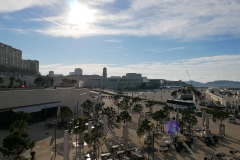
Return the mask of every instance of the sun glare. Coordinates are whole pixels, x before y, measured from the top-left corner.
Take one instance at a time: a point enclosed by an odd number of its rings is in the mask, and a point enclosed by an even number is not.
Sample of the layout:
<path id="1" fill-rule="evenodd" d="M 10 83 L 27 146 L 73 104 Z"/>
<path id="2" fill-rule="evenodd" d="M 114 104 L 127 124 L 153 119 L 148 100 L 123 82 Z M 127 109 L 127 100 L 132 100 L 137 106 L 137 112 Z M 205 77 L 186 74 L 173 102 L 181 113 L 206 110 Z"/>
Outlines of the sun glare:
<path id="1" fill-rule="evenodd" d="M 81 5 L 77 2 L 73 2 L 72 4 L 71 2 L 69 14 L 68 23 L 75 25 L 79 28 L 86 29 L 88 28 L 90 23 L 94 21 L 94 11 L 89 9 L 85 6 Z"/>

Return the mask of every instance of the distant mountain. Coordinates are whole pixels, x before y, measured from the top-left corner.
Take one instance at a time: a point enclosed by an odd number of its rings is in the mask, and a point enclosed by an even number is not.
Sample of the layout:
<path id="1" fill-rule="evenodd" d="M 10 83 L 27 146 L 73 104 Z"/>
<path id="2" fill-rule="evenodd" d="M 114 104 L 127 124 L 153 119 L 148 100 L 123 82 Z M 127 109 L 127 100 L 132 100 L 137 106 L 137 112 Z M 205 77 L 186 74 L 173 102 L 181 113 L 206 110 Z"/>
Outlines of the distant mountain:
<path id="1" fill-rule="evenodd" d="M 222 80 L 218 80 L 216 81 L 204 83 L 199 82 L 195 81 L 187 81 L 184 83 L 191 84 L 195 87 L 209 87 L 211 86 L 225 88 L 240 88 L 240 82 L 236 81 Z"/>

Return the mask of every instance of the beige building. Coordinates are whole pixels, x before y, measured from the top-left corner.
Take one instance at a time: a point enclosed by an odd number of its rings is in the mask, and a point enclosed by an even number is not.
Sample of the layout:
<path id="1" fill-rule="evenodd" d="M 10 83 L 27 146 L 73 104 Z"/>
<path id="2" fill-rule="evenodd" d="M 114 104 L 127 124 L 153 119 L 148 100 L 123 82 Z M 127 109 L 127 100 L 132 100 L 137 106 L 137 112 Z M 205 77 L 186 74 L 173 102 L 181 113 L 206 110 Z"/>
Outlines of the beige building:
<path id="1" fill-rule="evenodd" d="M 34 70 L 38 72 L 39 70 L 39 61 L 35 60 L 31 60 L 30 59 L 26 60 L 22 60 L 22 68 L 25 69 Z"/>
<path id="2" fill-rule="evenodd" d="M 13 66 L 16 67 L 21 68 L 22 66 L 22 51 L 18 49 L 13 48 L 12 46 L 6 45 L 2 43 L 0 43 L 0 65 L 3 65 L 9 67 Z"/>

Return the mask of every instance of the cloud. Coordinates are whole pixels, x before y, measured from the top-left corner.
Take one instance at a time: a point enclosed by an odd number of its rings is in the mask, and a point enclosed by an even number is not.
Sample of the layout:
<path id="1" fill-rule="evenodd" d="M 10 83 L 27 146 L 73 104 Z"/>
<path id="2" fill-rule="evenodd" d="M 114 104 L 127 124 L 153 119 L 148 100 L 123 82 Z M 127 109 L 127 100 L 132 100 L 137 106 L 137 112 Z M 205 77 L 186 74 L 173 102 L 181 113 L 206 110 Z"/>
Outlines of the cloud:
<path id="1" fill-rule="evenodd" d="M 178 50 L 182 50 L 186 48 L 184 47 L 175 47 L 177 48 L 173 48 L 167 49 L 170 51 Z"/>
<path id="2" fill-rule="evenodd" d="M 10 15 L 6 14 L 5 13 L 2 17 L 3 19 L 7 19 L 8 20 L 13 19 Z"/>
<path id="3" fill-rule="evenodd" d="M 122 65 L 114 64 L 94 64 L 88 63 L 70 64 L 72 65 L 66 64 L 53 64 L 40 66 L 40 72 L 44 74 L 48 74 L 48 71 L 53 70 L 59 74 L 69 75 L 67 74 L 75 69 L 73 68 L 82 68 L 85 74 L 95 74 L 102 75 L 102 69 L 100 68 L 106 67 L 108 71 L 108 76 L 121 76 L 127 73 L 140 73 L 144 76 L 147 76 L 149 78 L 158 78 L 172 80 L 182 80 L 187 81 L 188 77 L 186 71 L 187 70 L 190 76 L 191 80 L 197 80 L 195 81 L 205 82 L 223 79 L 226 80 L 232 80 L 239 81 L 240 77 L 240 72 L 239 74 L 240 66 L 240 55 L 224 55 L 220 56 L 216 56 L 196 58 L 188 59 L 184 59 L 167 63 L 153 62 L 145 62 Z"/>
<path id="4" fill-rule="evenodd" d="M 186 47 L 175 47 L 175 48 L 161 49 L 148 49 L 149 51 L 154 52 L 167 52 L 171 51 L 182 50 L 186 49 Z"/>
<path id="5" fill-rule="evenodd" d="M 107 40 L 104 41 L 112 43 L 117 43 L 122 42 L 122 40 L 114 39 L 111 39 Z"/>
<path id="6" fill-rule="evenodd" d="M 9 13 L 14 12 L 28 8 L 38 6 L 48 6 L 53 4 L 57 2 L 59 0 L 43 0 L 39 1 L 33 0 L 25 0 L 20 2 L 15 0 L 1 0 L 0 3 L 1 4 L 0 7 L 0 13 Z"/>
<path id="7" fill-rule="evenodd" d="M 190 0 L 141 0 L 127 1 L 128 4 L 123 7 L 118 7 L 114 2 L 114 0 L 93 0 L 86 2 L 79 2 L 80 5 L 86 6 L 88 12 L 76 15 L 77 24 L 70 23 L 69 13 L 71 12 L 71 7 L 65 3 L 57 0 L 44 0 L 40 1 L 30 0 L 26 0 L 20 3 L 14 0 L 9 0 L 7 1 L 1 2 L 0 13 L 9 13 L 29 8 L 38 7 L 50 11 L 42 17 L 32 18 L 29 20 L 36 20 L 31 23 L 40 23 L 39 28 L 29 28 L 39 33 L 57 37 L 68 37 L 77 38 L 89 36 L 108 35 L 120 35 L 143 36 L 158 36 L 169 39 L 193 40 L 200 39 L 206 39 L 210 40 L 215 39 L 222 39 L 226 35 L 236 37 L 240 36 L 240 0 L 225 1 L 211 0 L 194 1 Z M 92 17 L 91 21 L 86 21 L 83 28 L 79 26 L 79 17 L 84 16 L 82 15 Z M 108 42 L 119 42 L 109 40 Z M 86 14 L 91 12 L 91 15 Z"/>
<path id="8" fill-rule="evenodd" d="M 130 55 L 126 54 L 123 54 L 123 55 L 128 57 Z"/>

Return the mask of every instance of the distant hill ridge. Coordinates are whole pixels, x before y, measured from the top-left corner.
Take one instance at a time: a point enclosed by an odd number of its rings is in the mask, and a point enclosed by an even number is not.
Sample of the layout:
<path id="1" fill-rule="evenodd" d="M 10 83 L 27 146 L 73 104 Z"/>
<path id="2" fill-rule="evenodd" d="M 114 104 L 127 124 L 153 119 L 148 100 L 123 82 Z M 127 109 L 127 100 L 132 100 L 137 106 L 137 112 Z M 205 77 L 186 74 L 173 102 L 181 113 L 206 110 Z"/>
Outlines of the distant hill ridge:
<path id="1" fill-rule="evenodd" d="M 212 86 L 226 88 L 240 88 L 240 82 L 238 81 L 222 80 L 215 80 L 217 81 L 203 83 L 195 81 L 187 81 L 184 83 L 191 84 L 195 87 L 208 87 Z"/>

